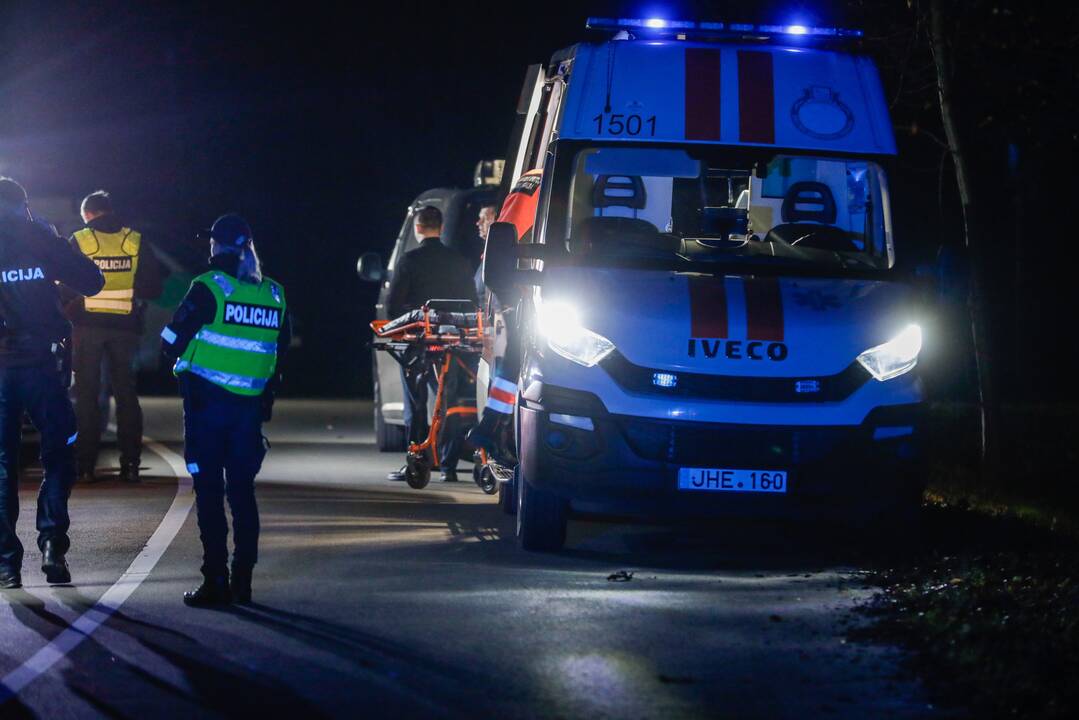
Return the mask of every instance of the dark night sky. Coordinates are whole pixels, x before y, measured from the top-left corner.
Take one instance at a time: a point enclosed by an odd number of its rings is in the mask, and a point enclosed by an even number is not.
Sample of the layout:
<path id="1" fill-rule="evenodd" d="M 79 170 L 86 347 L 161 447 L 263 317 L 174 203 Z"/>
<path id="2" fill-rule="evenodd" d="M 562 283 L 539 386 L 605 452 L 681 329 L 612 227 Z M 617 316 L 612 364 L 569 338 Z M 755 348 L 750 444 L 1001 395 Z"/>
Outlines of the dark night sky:
<path id="1" fill-rule="evenodd" d="M 383 4 L 372 14 L 315 3 L 224 9 L 219 3 L 149 4 L 6 3 L 0 13 L 0 171 L 22 180 L 33 197 L 62 196 L 76 200 L 97 187 L 109 188 L 127 217 L 163 245 L 193 242 L 194 231 L 225 211 L 238 210 L 252 222 L 268 273 L 285 282 L 306 345 L 294 359 L 294 392 L 366 392 L 366 322 L 372 311 L 374 287 L 361 285 L 354 272 L 356 258 L 367 249 L 388 250 L 410 200 L 427 187 L 468 184 L 476 160 L 504 156 L 515 102 L 526 64 L 547 60 L 553 51 L 583 38 L 587 14 L 654 14 L 722 19 L 828 21 L 825 3 L 761 3 L 728 15 L 722 3 L 555 3 L 537 9 L 526 23 L 496 3 L 421 3 L 401 1 Z"/>

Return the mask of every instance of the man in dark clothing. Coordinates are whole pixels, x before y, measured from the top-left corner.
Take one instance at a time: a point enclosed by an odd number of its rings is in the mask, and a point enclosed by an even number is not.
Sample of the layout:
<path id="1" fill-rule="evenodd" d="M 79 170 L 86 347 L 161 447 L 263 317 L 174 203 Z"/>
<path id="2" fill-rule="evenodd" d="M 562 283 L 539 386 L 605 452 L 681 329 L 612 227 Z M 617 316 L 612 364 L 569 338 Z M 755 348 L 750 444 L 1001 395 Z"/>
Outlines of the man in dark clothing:
<path id="1" fill-rule="evenodd" d="M 417 211 L 414 222 L 414 229 L 421 246 L 408 252 L 398 263 L 390 283 L 388 299 L 388 312 L 391 319 L 399 316 L 410 310 L 419 308 L 429 299 L 459 299 L 477 301 L 469 261 L 460 253 L 441 242 L 442 213 L 434 206 L 426 206 Z"/>
<path id="2" fill-rule="evenodd" d="M 23 547 L 15 532 L 19 510 L 18 487 L 18 464 L 23 416 L 26 412 L 41 435 L 41 461 L 45 472 L 37 503 L 38 546 L 42 553 L 42 569 L 50 583 L 70 583 L 70 573 L 65 557 L 70 545 L 67 501 L 75 478 L 74 443 L 77 435 L 75 417 L 67 392 L 69 369 L 65 354 L 72 327 L 63 314 L 57 282 L 82 295 L 94 295 L 105 285 L 103 275 L 92 261 L 71 249 L 50 227 L 35 222 L 29 212 L 25 190 L 11 178 L 0 178 L 0 373 L 0 588 L 20 588 Z"/>
<path id="3" fill-rule="evenodd" d="M 406 253 L 398 263 L 390 283 L 387 305 L 389 318 L 393 319 L 434 299 L 458 299 L 476 303 L 476 289 L 473 283 L 471 266 L 464 256 L 441 241 L 443 219 L 440 211 L 431 205 L 417 210 L 414 221 L 414 230 L 421 246 Z M 432 368 L 418 368 L 408 371 L 402 370 L 402 379 L 408 398 L 404 412 L 409 441 L 421 443 L 428 433 L 427 402 L 429 387 L 435 380 Z M 451 482 L 456 480 L 456 464 L 461 438 L 452 438 L 444 446 L 441 456 L 443 471 L 442 479 Z M 390 479 L 396 480 L 403 479 L 403 472 L 390 473 Z"/>
<path id="4" fill-rule="evenodd" d="M 72 235 L 70 244 L 96 263 L 106 277 L 106 288 L 95 297 L 74 300 L 72 315 L 74 326 L 73 362 L 75 375 L 79 437 L 76 447 L 80 482 L 94 482 L 101 434 L 101 420 L 98 402 L 103 363 L 106 359 L 112 391 L 116 401 L 117 430 L 120 452 L 120 478 L 128 482 L 138 482 L 142 443 L 142 414 L 137 393 L 133 362 L 142 328 L 142 302 L 159 297 L 162 291 L 161 274 L 156 257 L 137 231 L 125 226 L 115 212 L 109 194 L 101 190 L 90 194 L 82 202 L 81 213 L 86 226 Z"/>

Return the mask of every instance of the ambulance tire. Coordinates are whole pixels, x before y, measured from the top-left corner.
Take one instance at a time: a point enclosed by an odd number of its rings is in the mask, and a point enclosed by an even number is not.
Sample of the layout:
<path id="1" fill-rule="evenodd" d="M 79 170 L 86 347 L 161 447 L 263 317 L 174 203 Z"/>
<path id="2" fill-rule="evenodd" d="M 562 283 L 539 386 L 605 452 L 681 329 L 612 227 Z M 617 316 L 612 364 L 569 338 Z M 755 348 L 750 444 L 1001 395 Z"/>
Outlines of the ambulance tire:
<path id="1" fill-rule="evenodd" d="M 518 473 L 517 512 L 517 536 L 520 547 L 524 550 L 532 552 L 556 552 L 562 549 L 565 543 L 567 524 L 567 506 L 565 501 L 552 493 L 536 488 L 522 475 Z"/>
<path id="2" fill-rule="evenodd" d="M 505 515 L 512 516 L 516 515 L 517 510 L 516 491 L 515 493 L 517 471 L 515 468 L 513 478 L 505 482 L 501 482 L 498 490 L 499 504 L 500 508 Z"/>
<path id="3" fill-rule="evenodd" d="M 381 397 L 376 371 L 376 378 L 374 390 L 374 423 L 377 449 L 381 452 L 401 452 L 407 449 L 407 428 L 403 425 L 395 425 L 386 422 L 383 416 Z"/>

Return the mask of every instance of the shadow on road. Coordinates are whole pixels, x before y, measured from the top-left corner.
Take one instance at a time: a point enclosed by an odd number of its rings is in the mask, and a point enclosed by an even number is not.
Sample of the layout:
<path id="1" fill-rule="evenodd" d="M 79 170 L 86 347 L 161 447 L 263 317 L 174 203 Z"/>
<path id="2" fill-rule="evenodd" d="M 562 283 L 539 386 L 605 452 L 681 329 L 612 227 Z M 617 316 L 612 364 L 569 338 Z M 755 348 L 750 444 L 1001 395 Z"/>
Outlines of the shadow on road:
<path id="1" fill-rule="evenodd" d="M 116 610 L 108 621 L 108 627 L 131 637 L 155 656 L 183 673 L 183 687 L 170 683 L 142 666 L 127 662 L 90 635 L 69 657 L 70 667 L 63 671 L 64 680 L 71 692 L 86 702 L 105 718 L 130 718 L 131 686 L 143 688 L 147 712 L 152 707 L 161 707 L 159 693 L 189 704 L 194 713 L 215 712 L 228 717 L 248 716 L 320 718 L 328 716 L 286 685 L 249 667 L 242 666 L 177 630 L 133 618 Z M 44 601 L 22 589 L 4 592 L 15 618 L 49 642 L 70 626 L 64 618 L 48 610 Z M 56 595 L 64 605 L 81 614 L 94 606 L 94 602 L 70 585 L 57 588 Z M 13 699 L 0 705 L 0 717 L 36 717 L 24 705 Z M 149 687 L 156 693 L 145 693 Z M 4 693 L 0 687 L 0 703 Z M 107 675 L 100 674 L 107 667 Z"/>
<path id="2" fill-rule="evenodd" d="M 829 567 L 862 564 L 871 548 L 852 533 L 808 525 L 732 521 L 684 524 L 630 524 L 582 519 L 571 520 L 566 549 L 556 554 L 527 553 L 518 548 L 515 541 L 515 519 L 502 513 L 493 499 L 427 491 L 390 491 L 331 487 L 276 485 L 260 488 L 260 497 L 274 512 L 263 520 L 263 537 L 270 553 L 274 546 L 329 548 L 346 546 L 356 557 L 375 554 L 384 559 L 395 557 L 527 568 L 582 569 L 594 572 L 595 568 L 630 563 L 634 567 L 676 570 L 717 571 L 721 570 L 808 571 Z"/>

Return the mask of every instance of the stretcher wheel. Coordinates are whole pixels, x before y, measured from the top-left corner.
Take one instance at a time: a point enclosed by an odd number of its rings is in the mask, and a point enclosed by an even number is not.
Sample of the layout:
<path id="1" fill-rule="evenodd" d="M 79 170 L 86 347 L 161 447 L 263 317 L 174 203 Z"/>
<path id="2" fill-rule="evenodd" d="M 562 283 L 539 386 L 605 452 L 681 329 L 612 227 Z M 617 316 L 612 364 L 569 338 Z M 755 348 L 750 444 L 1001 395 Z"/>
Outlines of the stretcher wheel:
<path id="1" fill-rule="evenodd" d="M 431 473 L 431 468 L 425 458 L 416 454 L 410 452 L 407 456 L 407 462 L 405 475 L 405 479 L 410 488 L 417 489 L 423 489 L 429 484 Z"/>
<path id="2" fill-rule="evenodd" d="M 485 465 L 476 465 L 473 469 L 473 479 L 481 490 L 488 495 L 493 495 L 497 493 L 499 483 L 490 468 Z"/>

